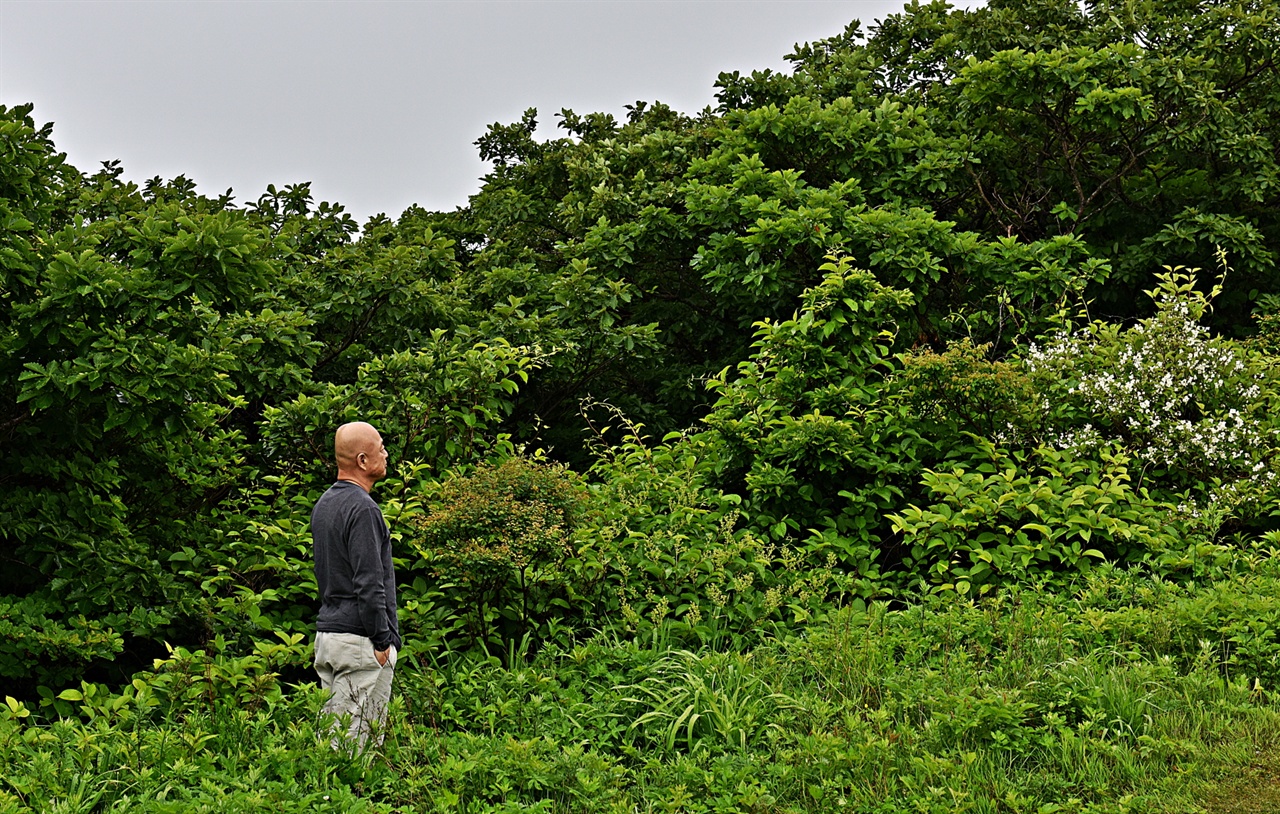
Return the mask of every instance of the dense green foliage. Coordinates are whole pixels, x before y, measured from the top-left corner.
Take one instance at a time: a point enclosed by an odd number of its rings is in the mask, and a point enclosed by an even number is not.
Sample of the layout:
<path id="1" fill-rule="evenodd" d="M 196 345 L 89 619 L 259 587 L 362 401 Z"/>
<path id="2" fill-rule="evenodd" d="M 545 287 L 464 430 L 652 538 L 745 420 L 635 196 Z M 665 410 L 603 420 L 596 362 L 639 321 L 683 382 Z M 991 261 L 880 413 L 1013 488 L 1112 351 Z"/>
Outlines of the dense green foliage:
<path id="1" fill-rule="evenodd" d="M 0 109 L 0 670 L 5 760 L 35 767 L 6 775 L 0 805 L 39 807 L 52 794 L 72 809 L 215 807 L 219 792 L 299 807 L 382 808 L 605 810 L 831 810 L 837 798 L 862 811 L 1158 811 L 1160 790 L 1187 791 L 1167 769 L 1176 759 L 1240 761 L 1223 743 L 1270 720 L 1279 640 L 1269 599 L 1268 547 L 1280 542 L 1280 274 L 1280 7 L 1266 0 L 994 1 L 968 12 L 934 2 L 795 50 L 792 73 L 721 74 L 717 108 L 689 117 L 659 103 L 630 105 L 626 119 L 561 111 L 562 138 L 536 141 L 537 112 L 491 128 L 476 144 L 493 169 L 465 208 L 356 222 L 302 185 L 269 189 L 254 202 L 200 195 L 188 178 L 127 184 L 115 162 L 90 175 L 68 166 L 30 106 Z M 315 603 L 307 514 L 330 477 L 333 429 L 356 417 L 376 424 L 392 451 L 393 475 L 375 489 L 395 539 L 406 650 L 395 739 L 372 766 L 313 749 L 316 701 L 302 680 Z M 90 784 L 114 762 L 133 767 L 127 780 Z M 192 798 L 186 778 L 221 777 Z M 273 791 L 239 777 L 250 763 Z"/>
<path id="2" fill-rule="evenodd" d="M 1101 568 L 1076 584 L 1076 594 L 1017 589 L 975 603 L 940 594 L 924 596 L 904 611 L 859 604 L 748 652 L 677 649 L 669 623 L 650 641 L 605 634 L 569 639 L 501 665 L 481 654 L 418 655 L 400 673 L 385 745 L 379 754 L 348 756 L 324 746 L 315 686 L 282 687 L 277 671 L 308 656 L 302 637 L 260 643 L 236 657 L 218 640 L 202 651 L 177 650 L 119 691 L 84 683 L 49 701 L 62 715 L 52 720 L 17 702 L 0 709 L 0 760 L 6 767 L 0 810 L 84 811 L 677 812 L 1015 812 L 1097 814 L 1194 811 L 1224 789 L 1246 807 L 1213 810 L 1266 810 L 1265 786 L 1228 779 L 1235 768 L 1273 760 L 1280 714 L 1270 700 L 1280 674 L 1275 628 L 1280 606 L 1280 578 L 1271 552 L 1247 552 L 1197 587 Z"/>

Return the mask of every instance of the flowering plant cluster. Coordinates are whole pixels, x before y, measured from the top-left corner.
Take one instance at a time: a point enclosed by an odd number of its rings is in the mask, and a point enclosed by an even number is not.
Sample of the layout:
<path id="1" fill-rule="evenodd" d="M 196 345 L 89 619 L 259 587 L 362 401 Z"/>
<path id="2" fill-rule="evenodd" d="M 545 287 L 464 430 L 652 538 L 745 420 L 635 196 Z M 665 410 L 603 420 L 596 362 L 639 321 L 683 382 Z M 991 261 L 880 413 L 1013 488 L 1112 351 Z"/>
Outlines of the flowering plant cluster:
<path id="1" fill-rule="evenodd" d="M 1211 333 L 1200 321 L 1209 309 L 1212 297 L 1197 290 L 1194 270 L 1172 269 L 1160 276 L 1158 288 L 1150 292 L 1158 307 L 1156 314 L 1129 327 L 1094 322 L 1085 329 L 1053 335 L 1044 346 L 1033 345 L 1023 359 L 1028 371 L 1041 385 L 1042 406 L 1048 416 L 1046 439 L 1058 448 L 1082 451 L 1117 442 L 1142 465 L 1153 486 L 1194 489 L 1210 485 L 1209 504 L 1228 500 L 1236 508 L 1267 494 L 1274 503 L 1277 426 L 1273 418 L 1277 393 L 1273 360 L 1256 348 Z"/>

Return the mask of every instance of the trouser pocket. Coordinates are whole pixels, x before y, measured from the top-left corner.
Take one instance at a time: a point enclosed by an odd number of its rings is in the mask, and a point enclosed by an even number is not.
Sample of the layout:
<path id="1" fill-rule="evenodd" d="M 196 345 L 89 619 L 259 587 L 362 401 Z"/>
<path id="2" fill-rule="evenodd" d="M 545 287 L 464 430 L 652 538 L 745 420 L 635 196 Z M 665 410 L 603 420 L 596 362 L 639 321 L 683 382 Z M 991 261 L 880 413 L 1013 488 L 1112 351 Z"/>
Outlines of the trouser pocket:
<path id="1" fill-rule="evenodd" d="M 363 670 L 375 670 L 380 668 L 370 638 L 356 634 L 348 633 L 319 632 L 316 639 L 315 656 L 316 667 L 318 671 L 334 674 L 343 674 Z"/>

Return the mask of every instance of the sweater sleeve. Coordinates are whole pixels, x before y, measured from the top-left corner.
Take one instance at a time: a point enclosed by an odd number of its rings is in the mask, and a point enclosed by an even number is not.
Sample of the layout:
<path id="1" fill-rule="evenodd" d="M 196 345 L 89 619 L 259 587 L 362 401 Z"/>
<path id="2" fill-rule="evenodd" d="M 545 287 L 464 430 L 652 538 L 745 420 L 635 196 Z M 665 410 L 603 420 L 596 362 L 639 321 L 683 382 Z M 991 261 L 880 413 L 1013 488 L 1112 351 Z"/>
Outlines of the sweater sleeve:
<path id="1" fill-rule="evenodd" d="M 386 615 L 386 591 L 384 577 L 386 564 L 382 560 L 382 538 L 386 533 L 386 526 L 380 511 L 373 506 L 359 512 L 353 519 L 353 525 L 349 537 L 349 557 L 352 569 L 353 587 L 358 603 L 361 622 L 377 650 L 386 650 L 392 642 L 392 633 Z"/>

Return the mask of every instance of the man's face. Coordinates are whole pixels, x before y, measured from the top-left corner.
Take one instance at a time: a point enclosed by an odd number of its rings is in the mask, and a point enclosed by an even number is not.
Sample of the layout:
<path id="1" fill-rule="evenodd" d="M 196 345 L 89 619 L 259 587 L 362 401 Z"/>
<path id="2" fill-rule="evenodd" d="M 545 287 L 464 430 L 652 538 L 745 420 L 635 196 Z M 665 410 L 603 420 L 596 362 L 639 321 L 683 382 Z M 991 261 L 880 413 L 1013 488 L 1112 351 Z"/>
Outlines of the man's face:
<path id="1" fill-rule="evenodd" d="M 366 473 L 375 481 L 386 478 L 389 459 L 389 454 L 379 433 L 375 437 L 367 451 L 361 454 L 361 460 L 365 468 Z"/>

